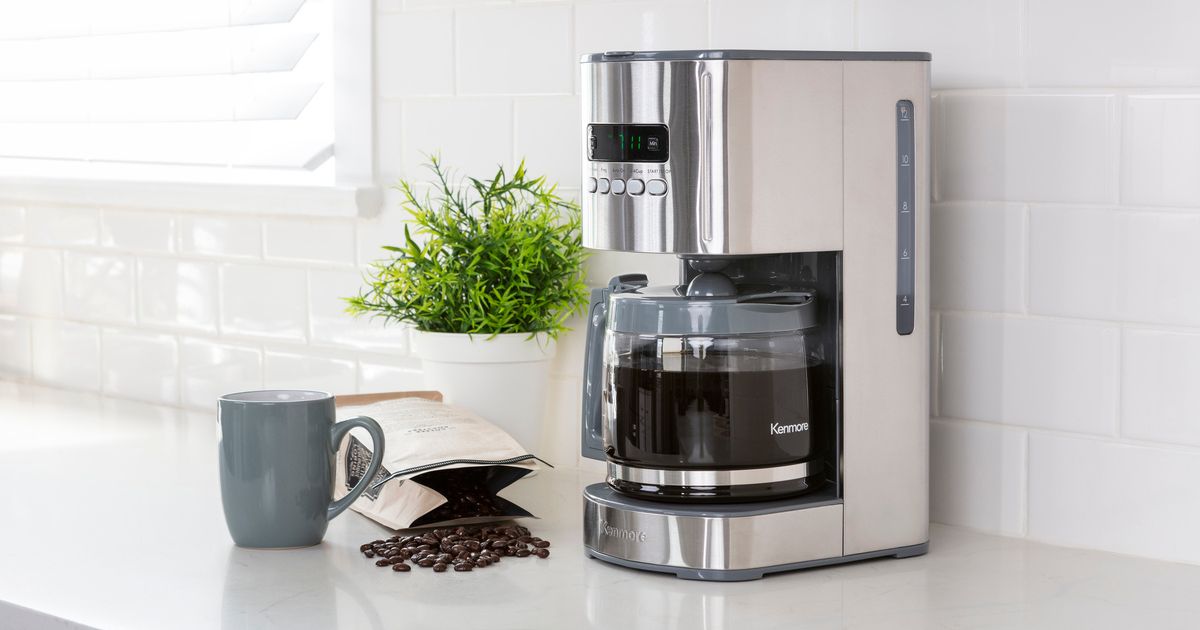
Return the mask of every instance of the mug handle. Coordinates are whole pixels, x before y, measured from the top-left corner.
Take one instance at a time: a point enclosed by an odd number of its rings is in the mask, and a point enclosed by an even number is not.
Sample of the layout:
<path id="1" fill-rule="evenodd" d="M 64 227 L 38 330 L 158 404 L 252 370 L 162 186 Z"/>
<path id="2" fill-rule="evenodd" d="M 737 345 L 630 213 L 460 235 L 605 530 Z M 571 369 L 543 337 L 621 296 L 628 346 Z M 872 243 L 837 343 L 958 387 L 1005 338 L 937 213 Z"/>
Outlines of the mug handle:
<path id="1" fill-rule="evenodd" d="M 331 520 L 337 516 L 353 503 L 369 486 L 382 465 L 382 457 L 384 449 L 384 438 L 382 429 L 374 419 L 364 416 L 360 416 L 337 423 L 331 428 L 331 438 L 334 451 L 337 451 L 342 440 L 351 429 L 360 427 L 366 430 L 370 435 L 372 440 L 373 452 L 367 471 L 354 487 L 343 497 L 332 502 L 328 507 L 327 520 Z"/>

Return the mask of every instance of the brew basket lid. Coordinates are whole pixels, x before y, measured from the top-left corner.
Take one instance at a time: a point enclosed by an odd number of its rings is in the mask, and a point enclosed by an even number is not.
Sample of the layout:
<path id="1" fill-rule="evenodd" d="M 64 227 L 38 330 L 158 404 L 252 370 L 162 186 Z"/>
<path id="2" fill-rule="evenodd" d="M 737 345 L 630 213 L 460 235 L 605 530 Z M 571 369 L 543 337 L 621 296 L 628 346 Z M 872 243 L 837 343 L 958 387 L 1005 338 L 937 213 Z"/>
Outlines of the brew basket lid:
<path id="1" fill-rule="evenodd" d="M 609 330 L 617 332 L 656 335 L 705 335 L 720 336 L 750 334 L 795 332 L 815 327 L 818 322 L 816 296 L 813 292 L 760 285 L 739 287 L 737 296 L 687 296 L 685 287 L 671 286 L 639 287 L 611 294 L 607 325 Z"/>

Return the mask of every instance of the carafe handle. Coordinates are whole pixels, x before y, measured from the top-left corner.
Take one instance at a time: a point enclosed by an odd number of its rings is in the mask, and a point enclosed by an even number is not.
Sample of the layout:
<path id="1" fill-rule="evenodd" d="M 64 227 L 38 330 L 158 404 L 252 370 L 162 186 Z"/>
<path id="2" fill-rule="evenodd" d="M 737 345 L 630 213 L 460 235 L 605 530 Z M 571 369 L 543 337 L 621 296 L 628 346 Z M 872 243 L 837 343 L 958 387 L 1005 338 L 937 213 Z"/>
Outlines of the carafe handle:
<path id="1" fill-rule="evenodd" d="M 606 459 L 604 451 L 601 424 L 601 392 L 603 384 L 597 380 L 601 377 L 603 366 L 603 345 L 606 329 L 606 304 L 609 291 L 605 288 L 596 288 L 591 291 L 589 303 L 584 367 L 581 453 L 584 457 L 602 461 Z"/>
<path id="2" fill-rule="evenodd" d="M 610 293 L 635 290 L 647 286 L 648 280 L 644 274 L 628 274 L 612 278 L 607 287 L 592 289 L 589 300 L 586 343 L 584 363 L 583 404 L 581 418 L 581 453 L 584 457 L 601 461 L 606 459 L 603 442 L 601 402 L 602 398 L 603 346 L 606 333 L 606 320 L 607 300 Z"/>

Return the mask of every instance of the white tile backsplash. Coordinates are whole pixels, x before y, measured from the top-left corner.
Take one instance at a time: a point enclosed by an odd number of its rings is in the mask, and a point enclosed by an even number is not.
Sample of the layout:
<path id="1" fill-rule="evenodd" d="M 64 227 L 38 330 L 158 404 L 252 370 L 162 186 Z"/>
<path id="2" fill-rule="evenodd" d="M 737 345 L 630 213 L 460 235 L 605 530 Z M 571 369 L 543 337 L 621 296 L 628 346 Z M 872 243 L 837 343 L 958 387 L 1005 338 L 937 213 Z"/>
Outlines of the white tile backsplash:
<path id="1" fill-rule="evenodd" d="M 1195 86 L 1200 80 L 1200 41 L 1191 27 L 1200 22 L 1200 3 L 1175 0 L 1144 0 L 1140 2 L 1128 2 L 1124 0 L 1029 0 L 1028 5 L 1028 64 L 1030 84 L 1036 86 Z"/>
<path id="2" fill-rule="evenodd" d="M 582 134 L 578 133 L 580 104 L 579 98 L 574 96 L 546 96 L 542 97 L 522 97 L 515 99 L 515 147 L 516 159 L 525 159 L 527 168 L 533 173 L 544 174 L 550 182 L 565 186 L 576 186 L 579 178 L 579 157 L 582 153 Z"/>
<path id="3" fill-rule="evenodd" d="M 448 95 L 454 92 L 454 16 L 451 10 L 430 10 L 396 14 L 381 14 L 376 19 L 376 55 L 377 98 L 392 99 L 414 96 Z"/>
<path id="4" fill-rule="evenodd" d="M 259 220 L 250 218 L 213 216 L 195 216 L 189 215 L 182 218 L 180 224 L 180 241 L 182 251 L 189 254 L 258 258 L 262 257 L 262 229 Z"/>
<path id="5" fill-rule="evenodd" d="M 176 338 L 169 335 L 119 330 L 104 330 L 101 335 L 102 361 L 102 387 L 103 393 L 161 404 L 174 405 L 179 403 L 178 351 Z"/>
<path id="6" fill-rule="evenodd" d="M 1031 311 L 1037 313 L 1128 321 L 1200 326 L 1200 276 L 1194 272 L 1200 265 L 1200 215 L 1063 207 L 1035 206 L 1031 209 Z"/>
<path id="7" fill-rule="evenodd" d="M 220 343 L 199 339 L 184 339 L 180 345 L 180 362 L 179 366 L 181 401 L 185 406 L 213 409 L 219 397 L 225 394 L 263 388 L 263 366 L 262 351 L 253 347 Z"/>
<path id="8" fill-rule="evenodd" d="M 0 243 L 20 243 L 26 239 L 26 223 L 25 218 L 26 210 L 23 206 L 0 204 Z"/>
<path id="9" fill-rule="evenodd" d="M 258 215 L 0 200 L 0 374 L 211 411 L 218 395 L 272 384 L 351 392 L 422 388 L 423 375 L 403 330 L 345 315 L 341 299 L 359 289 L 364 268 L 402 240 L 407 214 L 391 185 L 401 176 L 428 182 L 424 153 L 439 152 L 457 175 L 487 176 L 525 156 L 531 171 L 558 183 L 566 196 L 577 196 L 580 144 L 579 55 L 599 51 L 727 47 L 801 49 L 907 49 L 933 52 L 931 289 L 932 517 L 937 521 L 1044 540 L 1197 562 L 1195 497 L 1184 480 L 1196 478 L 1200 441 L 1200 252 L 1200 42 L 1192 32 L 1200 6 L 1177 1 L 957 0 L 643 0 L 379 0 L 374 25 L 376 178 L 386 205 L 374 218 L 309 220 L 266 207 Z M 577 460 L 583 325 L 560 338 L 541 453 L 557 463 L 599 472 L 595 462 Z M 654 283 L 673 282 L 679 263 L 671 256 L 599 252 L 589 259 L 588 282 L 601 285 L 617 273 L 646 272 Z"/>
<path id="10" fill-rule="evenodd" d="M 53 250 L 0 247 L 0 312 L 30 314 L 61 317 L 63 312 L 63 253 Z"/>
<path id="11" fill-rule="evenodd" d="M 403 326 L 385 323 L 381 320 L 365 316 L 356 317 L 346 312 L 347 305 L 345 298 L 358 295 L 365 282 L 362 276 L 357 272 L 329 270 L 311 270 L 309 274 L 310 320 L 310 337 L 314 345 L 344 346 L 372 352 L 386 352 L 404 356 L 407 352 L 407 331 Z"/>
<path id="12" fill-rule="evenodd" d="M 801 2 L 790 0 L 712 0 L 710 12 L 711 22 L 710 44 L 712 48 L 807 50 L 846 50 L 854 47 L 854 3 L 843 0 L 812 0 Z"/>
<path id="13" fill-rule="evenodd" d="M 1042 542 L 1095 548 L 1124 553 L 1195 563 L 1200 563 L 1200 538 L 1194 535 L 1200 528 L 1200 483 L 1200 452 L 1125 444 L 1073 436 L 1035 433 L 1030 434 L 1029 537 Z"/>
<path id="14" fill-rule="evenodd" d="M 348 264 L 353 264 L 355 259 L 354 226 L 345 222 L 323 221 L 300 221 L 268 220 L 264 226 L 264 251 L 267 258 L 285 260 Z"/>
<path id="15" fill-rule="evenodd" d="M 122 211 L 106 210 L 102 214 L 100 244 L 106 247 L 125 250 L 164 253 L 174 252 L 176 248 L 176 221 L 174 216 L 160 212 Z"/>
<path id="16" fill-rule="evenodd" d="M 413 99 L 405 103 L 402 135 L 406 140 L 403 162 L 403 176 L 416 181 L 431 181 L 432 175 L 425 165 L 429 155 L 440 153 L 446 167 L 458 170 L 458 174 L 486 178 L 494 174 L 499 163 L 511 166 L 513 157 L 512 100 L 506 97 L 472 97 L 455 99 Z"/>
<path id="17" fill-rule="evenodd" d="M 1027 435 L 1025 430 L 980 423 L 942 420 L 934 420 L 931 425 L 930 442 L 932 457 L 930 466 L 931 518 L 940 522 L 1011 535 L 1023 535 L 1026 523 L 1027 449 Z"/>
<path id="18" fill-rule="evenodd" d="M 935 167 L 939 200 L 981 200 L 1116 203 L 1117 197 L 1119 134 L 1116 97 L 1105 94 L 1050 94 L 948 93 L 940 95 Z"/>
<path id="19" fill-rule="evenodd" d="M 1020 318 L 1004 316 L 943 314 L 941 319 L 940 413 L 944 416 L 1110 436 L 1116 433 L 1120 334 L 1116 325 Z"/>
<path id="20" fill-rule="evenodd" d="M 889 0 L 858 0 L 858 47 L 870 50 L 917 50 L 930 52 L 934 58 L 931 67 L 932 85 L 935 89 L 971 87 L 1021 87 L 1021 0 L 975 0 L 967 2 L 948 2 L 944 0 L 911 0 L 904 2 Z M 849 2 L 833 3 L 845 7 Z M 809 3 L 789 3 L 804 6 Z"/>
<path id="21" fill-rule="evenodd" d="M 215 333 L 217 326 L 218 300 L 217 263 L 165 258 L 140 258 L 138 262 L 138 318 L 143 323 L 157 326 L 176 327 Z"/>
<path id="22" fill-rule="evenodd" d="M 1125 98 L 1124 140 L 1121 185 L 1123 203 L 1139 205 L 1200 207 L 1200 143 L 1200 96 L 1194 95 L 1136 95 Z"/>
<path id="23" fill-rule="evenodd" d="M 357 368 L 355 360 L 320 357 L 293 353 L 268 351 L 265 355 L 264 379 L 266 388 L 293 389 L 313 389 L 338 394 L 357 393 Z"/>
<path id="24" fill-rule="evenodd" d="M 25 241 L 32 244 L 53 245 L 94 245 L 98 242 L 100 226 L 100 214 L 97 210 L 85 208 L 66 208 L 39 206 L 27 207 L 25 218 L 27 234 Z"/>
<path id="25" fill-rule="evenodd" d="M 371 393 L 425 389 L 424 375 L 419 368 L 419 363 L 414 361 L 400 362 L 384 362 L 377 360 L 370 361 L 360 361 L 358 365 L 358 379 L 357 388 L 360 393 Z"/>
<path id="26" fill-rule="evenodd" d="M 514 7 L 474 7 L 457 10 L 455 17 L 455 72 L 458 94 L 567 94 L 573 91 L 573 73 L 577 71 L 577 65 L 571 57 L 571 7 L 556 3 L 519 5 Z"/>
<path id="27" fill-rule="evenodd" d="M 1022 204 L 948 202 L 932 207 L 932 223 L 930 240 L 931 300 L 934 308 L 1017 313 L 1024 311 L 1027 249 L 1026 244 L 1027 223 L 1025 209 Z"/>
<path id="28" fill-rule="evenodd" d="M 22 378 L 26 378 L 30 375 L 32 362 L 32 333 L 30 320 L 10 315 L 0 315 L 0 376 Z"/>
<path id="29" fill-rule="evenodd" d="M 90 391 L 99 391 L 101 371 L 100 346 L 100 331 L 96 326 L 58 320 L 40 319 L 32 321 L 32 370 L 34 379 L 39 382 L 61 387 Z"/>
<path id="30" fill-rule="evenodd" d="M 121 323 L 132 323 L 135 317 L 134 294 L 134 258 L 127 256 L 95 255 L 68 251 L 65 258 L 65 296 L 64 309 L 67 317 L 77 319 Z"/>
<path id="31" fill-rule="evenodd" d="M 246 264 L 223 264 L 219 272 L 221 289 L 220 328 L 223 333 L 298 341 L 305 341 L 308 320 L 307 275 L 305 270 L 286 267 L 245 265 Z"/>
<path id="32" fill-rule="evenodd" d="M 708 21 L 706 17 L 706 3 L 701 0 L 641 0 L 618 2 L 594 1 L 576 3 L 574 21 L 574 60 L 585 54 L 621 50 L 669 50 L 706 48 L 708 39 Z"/>
<path id="33" fill-rule="evenodd" d="M 1125 436 L 1143 440 L 1200 446 L 1200 339 L 1200 332 L 1183 333 L 1128 327 L 1124 332 L 1122 360 L 1121 433 Z"/>

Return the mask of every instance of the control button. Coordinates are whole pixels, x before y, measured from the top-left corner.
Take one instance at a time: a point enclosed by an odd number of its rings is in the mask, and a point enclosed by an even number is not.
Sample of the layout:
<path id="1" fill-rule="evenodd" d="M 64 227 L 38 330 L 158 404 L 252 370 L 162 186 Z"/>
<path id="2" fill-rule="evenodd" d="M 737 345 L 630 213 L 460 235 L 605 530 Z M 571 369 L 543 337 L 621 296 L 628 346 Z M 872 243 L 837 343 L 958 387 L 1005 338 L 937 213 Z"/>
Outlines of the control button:
<path id="1" fill-rule="evenodd" d="M 597 192 L 597 179 L 594 177 L 588 177 L 586 185 L 587 192 L 592 193 Z"/>
<path id="2" fill-rule="evenodd" d="M 645 183 L 643 180 L 634 178 L 627 181 L 627 192 L 631 195 L 641 195 L 645 190 Z"/>
<path id="3" fill-rule="evenodd" d="M 611 192 L 614 194 L 624 194 L 626 190 L 626 182 L 621 179 L 614 179 L 611 183 Z"/>
<path id="4" fill-rule="evenodd" d="M 603 194 L 607 194 L 610 190 L 610 180 L 606 178 L 600 178 L 598 181 L 598 192 Z"/>
<path id="5" fill-rule="evenodd" d="M 661 179 L 652 179 L 647 182 L 646 187 L 647 192 L 652 195 L 659 196 L 664 195 L 667 189 L 667 186 L 665 181 Z"/>

